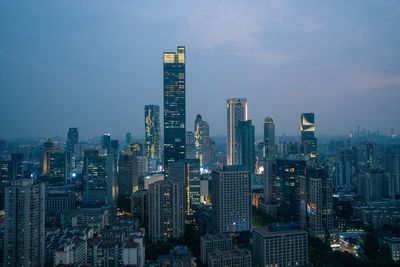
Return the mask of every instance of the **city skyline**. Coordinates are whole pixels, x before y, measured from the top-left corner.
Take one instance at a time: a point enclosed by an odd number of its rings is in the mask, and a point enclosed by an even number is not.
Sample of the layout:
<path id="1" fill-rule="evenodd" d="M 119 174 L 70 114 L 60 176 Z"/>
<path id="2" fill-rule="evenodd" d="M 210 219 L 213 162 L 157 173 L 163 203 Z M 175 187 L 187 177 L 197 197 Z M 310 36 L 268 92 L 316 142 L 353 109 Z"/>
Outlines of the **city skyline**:
<path id="1" fill-rule="evenodd" d="M 399 132 L 400 122 L 397 116 L 400 80 L 398 61 L 400 38 L 392 35 L 399 23 L 397 13 L 400 7 L 398 3 L 389 1 L 379 2 L 363 1 L 360 9 L 357 0 L 342 4 L 313 2 L 307 5 L 280 2 L 251 4 L 222 2 L 215 7 L 210 1 L 195 5 L 173 2 L 168 5 L 150 6 L 146 4 L 96 2 L 95 9 L 90 1 L 80 3 L 72 1 L 68 3 L 50 3 L 43 10 L 29 3 L 20 8 L 13 3 L 2 3 L 0 23 L 8 26 L 0 28 L 0 62 L 2 93 L 6 101 L 0 108 L 2 129 L 1 138 L 37 136 L 63 136 L 69 127 L 78 127 L 83 137 L 109 132 L 118 137 L 130 131 L 135 136 L 143 136 L 142 106 L 146 104 L 162 105 L 162 69 L 159 64 L 163 51 L 179 45 L 185 45 L 188 51 L 187 74 L 187 125 L 193 125 L 196 114 L 201 114 L 210 125 L 210 136 L 225 135 L 224 120 L 224 103 L 228 98 L 241 97 L 248 99 L 249 119 L 253 120 L 257 136 L 261 135 L 264 117 L 269 116 L 275 119 L 277 134 L 298 135 L 299 130 L 298 117 L 300 113 L 312 112 L 316 113 L 317 134 L 344 135 L 358 125 L 389 135 L 391 125 Z M 79 10 L 73 19 L 61 14 L 71 9 Z M 172 11 L 171 16 L 163 15 L 165 10 Z M 291 15 L 293 23 L 283 20 Z M 374 16 L 370 16 L 372 10 L 380 10 Z M 139 105 L 129 105 L 133 98 Z M 141 30 L 134 25 L 147 25 Z M 296 39 L 296 48 L 289 44 Z M 265 15 L 259 12 L 264 9 L 269 10 Z M 177 31 L 168 30 L 172 24 Z M 92 18 L 94 22 L 87 21 L 87 15 Z M 109 20 L 116 15 L 119 20 Z M 24 45 L 28 39 L 31 46 Z M 200 16 L 192 16 L 198 11 Z M 45 22 L 52 19 L 51 25 Z M 210 12 L 208 16 L 201 15 Z"/>

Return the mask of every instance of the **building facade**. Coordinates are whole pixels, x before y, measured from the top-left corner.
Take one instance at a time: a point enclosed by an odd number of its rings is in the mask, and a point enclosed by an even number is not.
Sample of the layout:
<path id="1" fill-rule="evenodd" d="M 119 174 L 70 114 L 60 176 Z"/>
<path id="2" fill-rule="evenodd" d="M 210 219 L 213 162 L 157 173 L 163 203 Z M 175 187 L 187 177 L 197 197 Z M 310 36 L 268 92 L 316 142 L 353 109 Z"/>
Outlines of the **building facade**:
<path id="1" fill-rule="evenodd" d="M 239 138 L 238 131 L 239 121 L 247 121 L 247 100 L 244 98 L 233 98 L 227 100 L 227 165 L 240 165 L 240 161 L 239 156 L 240 150 L 238 138 Z"/>
<path id="2" fill-rule="evenodd" d="M 307 155 L 311 158 L 311 159 L 316 157 L 317 155 L 317 140 L 314 135 L 315 133 L 315 124 L 314 113 L 305 113 L 301 114 L 301 142 L 302 154 Z"/>
<path id="3" fill-rule="evenodd" d="M 145 155 L 150 158 L 158 162 L 160 161 L 160 107 L 157 105 L 145 105 L 144 111 L 145 119 Z"/>
<path id="4" fill-rule="evenodd" d="M 266 117 L 264 123 L 264 156 L 267 157 L 271 157 L 275 155 L 275 123 L 272 117 Z"/>
<path id="5" fill-rule="evenodd" d="M 186 114 L 185 91 L 185 64 L 186 56 L 185 47 L 179 46 L 177 49 L 177 53 L 173 52 L 164 52 L 163 58 L 164 74 L 164 169 L 167 176 L 168 174 L 168 166 L 169 162 L 176 162 L 185 159 L 185 147 L 186 140 L 185 136 L 186 130 Z"/>

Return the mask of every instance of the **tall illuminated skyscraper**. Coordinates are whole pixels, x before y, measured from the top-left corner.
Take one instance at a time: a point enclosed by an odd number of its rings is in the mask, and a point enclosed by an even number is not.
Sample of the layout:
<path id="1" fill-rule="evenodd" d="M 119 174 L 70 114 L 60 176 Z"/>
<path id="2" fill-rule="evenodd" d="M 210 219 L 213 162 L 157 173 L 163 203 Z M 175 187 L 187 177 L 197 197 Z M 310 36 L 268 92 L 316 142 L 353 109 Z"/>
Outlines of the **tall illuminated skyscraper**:
<path id="1" fill-rule="evenodd" d="M 50 154 L 54 152 L 58 152 L 58 148 L 51 139 L 50 136 L 45 143 L 43 145 L 42 164 L 42 175 L 47 175 L 50 165 Z"/>
<path id="2" fill-rule="evenodd" d="M 156 160 L 157 162 L 160 161 L 160 121 L 159 117 L 160 109 L 158 105 L 145 105 L 145 155 L 150 158 Z"/>
<path id="3" fill-rule="evenodd" d="M 173 52 L 164 52 L 163 58 L 164 74 L 164 169 L 167 176 L 168 174 L 168 166 L 169 162 L 176 162 L 185 159 L 185 146 L 186 140 L 185 136 L 186 130 L 185 95 L 185 61 L 186 55 L 184 46 L 179 46 L 177 49 L 177 53 Z"/>
<path id="4" fill-rule="evenodd" d="M 227 100 L 227 165 L 240 165 L 240 161 L 239 154 L 240 153 L 239 140 L 238 141 L 239 136 L 238 131 L 239 121 L 247 121 L 247 100 L 244 98 L 233 98 Z"/>
<path id="5" fill-rule="evenodd" d="M 317 154 L 317 141 L 314 135 L 315 131 L 315 124 L 314 113 L 303 113 L 301 116 L 301 136 L 302 154 L 307 155 L 311 158 L 315 158 Z"/>
<path id="6" fill-rule="evenodd" d="M 265 147 L 264 151 L 265 155 L 263 156 L 267 157 L 274 156 L 275 154 L 275 123 L 272 117 L 266 117 L 264 123 L 264 141 Z"/>

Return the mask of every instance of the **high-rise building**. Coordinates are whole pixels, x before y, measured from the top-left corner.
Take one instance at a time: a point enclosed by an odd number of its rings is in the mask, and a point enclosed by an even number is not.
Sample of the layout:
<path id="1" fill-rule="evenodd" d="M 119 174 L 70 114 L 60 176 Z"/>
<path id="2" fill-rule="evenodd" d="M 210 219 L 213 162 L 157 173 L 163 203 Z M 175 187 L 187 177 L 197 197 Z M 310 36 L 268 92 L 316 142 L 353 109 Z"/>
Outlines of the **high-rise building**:
<path id="1" fill-rule="evenodd" d="M 185 187 L 185 211 L 186 215 L 193 215 L 194 208 L 200 204 L 200 159 L 187 159 L 178 162 L 174 162 L 170 163 L 169 168 L 169 174 L 168 179 L 178 182 L 184 183 Z"/>
<path id="2" fill-rule="evenodd" d="M 288 160 L 276 160 L 274 161 L 267 161 L 265 165 L 264 178 L 264 193 L 267 203 L 270 198 L 271 202 L 277 206 L 277 216 L 279 221 L 298 222 L 300 221 L 299 208 L 300 204 L 299 189 L 299 175 L 304 175 L 306 165 L 306 161 Z"/>
<path id="3" fill-rule="evenodd" d="M 92 205 L 99 206 L 108 204 L 107 197 L 107 188 L 108 184 L 107 167 L 107 156 L 100 155 L 98 150 L 92 149 L 85 151 L 83 173 L 83 203 L 87 205 Z"/>
<path id="4" fill-rule="evenodd" d="M 128 145 L 129 146 L 132 142 L 132 134 L 133 133 L 129 132 L 127 134 L 126 132 L 126 137 L 125 142 L 126 140 L 126 145 Z"/>
<path id="5" fill-rule="evenodd" d="M 160 109 L 158 105 L 145 105 L 145 149 L 146 156 L 159 162 L 160 160 L 160 117 L 159 119 L 160 113 Z"/>
<path id="6" fill-rule="evenodd" d="M 111 135 L 109 134 L 104 134 L 103 136 L 102 143 L 102 148 L 106 151 L 106 155 L 107 154 L 111 153 Z"/>
<path id="7" fill-rule="evenodd" d="M 163 58 L 164 70 L 164 168 L 166 176 L 168 175 L 168 168 L 169 162 L 176 162 L 185 159 L 185 144 L 186 140 L 185 136 L 186 130 L 186 119 L 185 86 L 185 62 L 186 58 L 185 47 L 179 46 L 177 49 L 177 53 L 171 52 L 164 52 Z"/>
<path id="8" fill-rule="evenodd" d="M 48 171 L 46 176 L 48 177 L 47 182 L 51 185 L 62 185 L 66 183 L 67 171 L 67 155 L 69 154 L 62 152 L 52 152 L 54 153 L 49 153 L 49 159 L 48 157 L 49 162 Z"/>
<path id="9" fill-rule="evenodd" d="M 149 238 L 154 242 L 161 240 L 167 240 L 173 238 L 177 239 L 183 236 L 184 232 L 185 215 L 184 210 L 184 184 L 168 180 L 160 181 L 149 185 L 148 197 L 149 227 Z"/>
<path id="10" fill-rule="evenodd" d="M 12 153 L 11 156 L 11 161 L 9 167 L 10 180 L 20 179 L 24 177 L 24 169 L 23 162 L 24 154 L 22 153 Z"/>
<path id="11" fill-rule="evenodd" d="M 57 152 L 58 152 L 58 147 L 54 145 L 54 143 L 49 137 L 45 143 L 43 145 L 42 164 L 42 175 L 47 175 L 49 169 L 50 161 L 50 153 Z"/>
<path id="12" fill-rule="evenodd" d="M 200 165 L 202 166 L 210 161 L 209 157 L 211 142 L 209 135 L 209 126 L 207 122 L 203 120 L 200 114 L 199 113 L 196 117 L 194 125 L 194 140 L 196 152 L 196 158 L 201 160 L 200 161 Z"/>
<path id="13" fill-rule="evenodd" d="M 212 207 L 214 223 L 214 227 L 217 232 L 222 233 L 238 232 L 249 231 L 251 228 L 251 197 L 250 172 L 239 166 L 226 166 L 223 171 L 212 171 Z"/>
<path id="14" fill-rule="evenodd" d="M 257 228 L 253 231 L 253 258 L 254 266 L 308 266 L 308 249 L 307 232 L 303 230 L 302 231 L 298 225 L 287 225 L 268 226 L 264 226 Z"/>
<path id="15" fill-rule="evenodd" d="M 239 121 L 247 121 L 247 100 L 244 98 L 233 98 L 227 100 L 227 165 L 240 165 L 240 161 L 239 156 L 240 150 L 238 138 L 239 137 L 238 132 Z"/>
<path id="16" fill-rule="evenodd" d="M 196 157 L 196 149 L 195 144 L 194 133 L 190 131 L 189 131 L 185 133 L 186 143 L 186 159 L 195 159 Z"/>
<path id="17" fill-rule="evenodd" d="M 301 114 L 301 134 L 302 154 L 307 155 L 311 158 L 315 158 L 317 155 L 317 140 L 314 135 L 315 131 L 315 124 L 314 113 L 305 113 Z"/>
<path id="18" fill-rule="evenodd" d="M 245 121 L 239 121 L 237 134 L 238 133 L 239 156 L 240 165 L 244 166 L 246 169 L 252 173 L 254 173 L 256 161 L 255 148 L 255 138 L 254 127 L 251 120 Z"/>
<path id="19" fill-rule="evenodd" d="M 275 123 L 272 117 L 266 117 L 264 123 L 264 156 L 267 157 L 271 157 L 275 155 Z"/>
<path id="20" fill-rule="evenodd" d="M 228 251 L 233 249 L 233 237 L 228 234 L 219 234 L 215 235 L 207 234 L 200 238 L 200 255 L 201 261 L 205 264 L 207 264 L 207 261 L 210 254 L 215 253 L 218 251 Z"/>
<path id="21" fill-rule="evenodd" d="M 323 168 L 307 168 L 305 175 L 299 177 L 300 187 L 300 216 L 301 226 L 308 231 L 311 236 L 318 238 L 326 242 L 330 241 L 333 234 L 333 209 L 332 186 L 332 178 L 328 177 L 327 169 Z"/>
<path id="22" fill-rule="evenodd" d="M 79 135 L 78 128 L 69 128 L 69 129 L 67 137 L 67 147 L 66 152 L 72 154 L 74 154 L 74 148 L 77 143 L 78 145 L 79 139 Z"/>
<path id="23" fill-rule="evenodd" d="M 138 163 L 136 158 L 131 150 L 127 148 L 122 155 L 119 160 L 118 165 L 119 165 L 118 172 L 118 177 L 117 181 L 118 189 L 118 198 L 130 198 L 133 192 L 138 191 Z"/>
<path id="24" fill-rule="evenodd" d="M 4 237 L 4 254 L 3 262 L 4 266 L 44 266 L 45 242 L 45 187 L 43 183 L 34 183 L 32 179 L 19 179 L 11 182 L 11 185 L 5 189 L 5 221 L 4 226 L 5 230 Z"/>

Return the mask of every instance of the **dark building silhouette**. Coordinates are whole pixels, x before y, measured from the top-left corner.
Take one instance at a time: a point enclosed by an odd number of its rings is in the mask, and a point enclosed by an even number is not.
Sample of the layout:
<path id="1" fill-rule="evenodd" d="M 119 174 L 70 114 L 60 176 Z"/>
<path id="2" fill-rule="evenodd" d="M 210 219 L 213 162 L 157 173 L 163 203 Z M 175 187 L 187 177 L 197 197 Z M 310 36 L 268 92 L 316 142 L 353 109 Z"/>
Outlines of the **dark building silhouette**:
<path id="1" fill-rule="evenodd" d="M 255 151 L 255 138 L 254 127 L 251 120 L 245 121 L 239 121 L 238 128 L 238 133 L 239 155 L 239 159 L 240 165 L 244 166 L 246 169 L 252 173 L 254 173 L 255 167 L 256 158 Z"/>
<path id="2" fill-rule="evenodd" d="M 164 52 L 163 58 L 164 68 L 164 169 L 167 176 L 168 174 L 168 166 L 169 162 L 176 162 L 185 159 L 186 127 L 185 92 L 185 47 L 179 46 L 177 49 L 177 53 L 171 52 Z"/>
<path id="3" fill-rule="evenodd" d="M 272 117 L 266 117 L 264 123 L 264 156 L 266 157 L 270 157 L 275 155 L 275 123 Z"/>
<path id="4" fill-rule="evenodd" d="M 317 140 L 314 135 L 315 131 L 315 122 L 314 113 L 303 113 L 301 116 L 301 136 L 302 154 L 307 155 L 311 158 L 311 159 L 316 157 L 317 153 Z"/>

